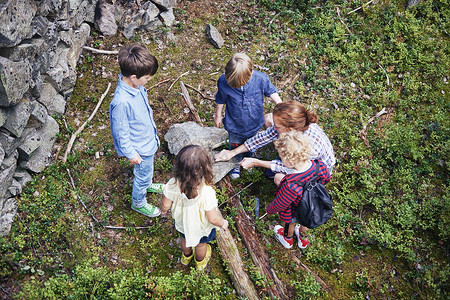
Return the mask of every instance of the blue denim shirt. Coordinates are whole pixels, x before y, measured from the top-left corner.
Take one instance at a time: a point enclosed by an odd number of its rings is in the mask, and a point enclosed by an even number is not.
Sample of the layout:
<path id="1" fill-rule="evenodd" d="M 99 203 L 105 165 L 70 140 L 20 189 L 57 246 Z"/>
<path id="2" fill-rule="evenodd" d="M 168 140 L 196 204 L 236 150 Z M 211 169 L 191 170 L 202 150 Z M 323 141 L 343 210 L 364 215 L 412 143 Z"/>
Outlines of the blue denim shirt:
<path id="1" fill-rule="evenodd" d="M 278 91 L 270 81 L 269 76 L 264 73 L 257 71 L 253 71 L 251 78 L 247 84 L 240 88 L 233 88 L 228 85 L 224 74 L 220 77 L 217 84 L 218 90 L 215 100 L 217 104 L 225 104 L 225 117 L 223 121 L 224 126 L 227 131 L 244 137 L 254 135 L 264 124 L 264 96 L 268 97 Z"/>
<path id="2" fill-rule="evenodd" d="M 115 148 L 119 156 L 124 156 L 130 159 L 134 158 L 138 153 L 141 156 L 149 156 L 154 154 L 157 150 L 159 144 L 159 140 L 157 134 L 156 126 L 153 119 L 153 112 L 148 101 L 148 97 L 146 89 L 142 86 L 136 89 L 123 82 L 121 74 L 109 109 L 112 134 Z"/>

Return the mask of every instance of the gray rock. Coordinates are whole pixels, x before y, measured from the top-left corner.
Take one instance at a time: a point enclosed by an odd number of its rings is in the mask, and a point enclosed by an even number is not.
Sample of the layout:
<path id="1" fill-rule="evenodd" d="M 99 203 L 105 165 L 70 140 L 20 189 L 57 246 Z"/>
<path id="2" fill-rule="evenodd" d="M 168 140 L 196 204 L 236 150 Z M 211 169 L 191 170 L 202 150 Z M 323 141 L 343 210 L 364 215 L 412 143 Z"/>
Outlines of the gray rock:
<path id="1" fill-rule="evenodd" d="M 33 108 L 31 103 L 28 99 L 24 98 L 17 104 L 8 110 L 8 117 L 3 127 L 6 129 L 16 137 L 20 137 L 26 125 L 31 114 Z"/>
<path id="2" fill-rule="evenodd" d="M 18 181 L 13 178 L 11 184 L 8 189 L 8 191 L 12 196 L 16 196 L 22 192 L 22 187 Z"/>
<path id="3" fill-rule="evenodd" d="M 76 71 L 69 65 L 68 57 L 70 49 L 63 46 L 59 46 L 55 51 L 51 58 L 49 71 L 47 73 L 52 81 L 52 85 L 56 88 L 58 92 L 62 92 L 73 87 L 76 79 Z"/>
<path id="4" fill-rule="evenodd" d="M 19 153 L 20 159 L 25 160 L 29 160 L 31 155 L 41 144 L 42 143 L 40 133 L 39 134 L 35 128 L 28 128 L 26 129 L 25 129 L 23 134 L 21 138 L 20 139 L 20 144 L 17 149 L 18 149 Z"/>
<path id="5" fill-rule="evenodd" d="M 15 198 L 3 199 L 0 198 L 0 235 L 5 235 L 9 233 L 15 216 L 17 212 L 17 204 Z"/>
<path id="6" fill-rule="evenodd" d="M 40 3 L 38 9 L 38 14 L 44 16 L 50 15 L 57 16 L 61 16 L 57 19 L 64 19 L 64 16 L 67 16 L 67 0 L 41 0 L 39 1 Z"/>
<path id="7" fill-rule="evenodd" d="M 24 39 L 32 37 L 33 33 L 31 24 L 37 10 L 37 8 L 34 1 L 30 0 L 5 0 L 0 2 L 0 47 L 11 47 L 17 45 Z"/>
<path id="8" fill-rule="evenodd" d="M 55 142 L 57 133 L 59 132 L 59 128 L 57 123 L 52 117 L 48 116 L 46 124 L 41 128 L 37 129 L 37 133 L 41 138 L 40 142 L 40 146 L 31 154 L 28 161 L 20 161 L 20 166 L 24 169 L 28 170 L 35 173 L 41 172 L 51 161 L 51 154 L 54 142 Z"/>
<path id="9" fill-rule="evenodd" d="M 79 27 L 79 29 L 78 30 L 74 30 L 71 36 L 71 40 L 72 40 L 71 46 L 67 54 L 67 59 L 70 67 L 74 70 L 76 70 L 77 63 L 78 59 L 79 58 L 82 51 L 82 49 L 89 37 L 90 33 L 90 28 L 88 24 L 84 23 Z M 75 85 L 76 78 L 73 82 L 72 87 Z M 75 79 L 76 77 L 76 72 L 75 74 Z"/>
<path id="10" fill-rule="evenodd" d="M 18 166 L 13 176 L 13 177 L 21 186 L 22 187 L 27 183 L 33 180 L 32 176 L 25 170 Z"/>
<path id="11" fill-rule="evenodd" d="M 6 109 L 0 108 L 0 127 L 2 127 L 6 121 L 7 117 L 7 113 Z"/>
<path id="12" fill-rule="evenodd" d="M 165 25 L 170 27 L 171 26 L 174 24 L 175 18 L 173 11 L 173 8 L 170 8 L 166 11 L 164 11 L 160 13 L 160 15 L 163 20 Z"/>
<path id="13" fill-rule="evenodd" d="M 117 32 L 118 27 L 116 23 L 115 16 L 114 17 L 115 8 L 114 4 L 110 4 L 105 1 L 101 0 L 97 3 L 94 25 L 96 29 L 98 29 L 103 35 L 110 36 L 114 36 Z"/>
<path id="14" fill-rule="evenodd" d="M 3 131 L 4 130 L 0 131 L 0 143 L 2 147 L 5 152 L 5 156 L 9 156 L 10 155 L 17 149 L 20 144 L 20 139 L 14 137 L 10 135 L 10 133 L 5 130 Z"/>
<path id="15" fill-rule="evenodd" d="M 214 183 L 218 182 L 229 173 L 232 169 L 240 166 L 239 163 L 236 158 L 232 158 L 230 161 L 224 162 L 217 162 L 213 163 Z M 219 152 L 213 151 L 211 155 L 213 156 Z"/>
<path id="16" fill-rule="evenodd" d="M 180 149 L 186 145 L 190 144 L 199 145 L 208 148 L 214 145 L 226 140 L 228 138 L 228 134 L 226 130 L 222 128 L 212 127 L 202 127 L 194 122 L 188 122 L 184 123 L 180 123 L 171 125 L 164 137 L 165 141 L 168 143 L 170 154 L 177 154 Z"/>
<path id="17" fill-rule="evenodd" d="M 170 127 L 164 138 L 168 145 L 170 153 L 175 154 L 183 147 L 190 144 L 199 145 L 208 148 L 225 140 L 228 138 L 228 134 L 225 129 L 213 127 L 202 127 L 194 122 L 185 122 L 187 123 L 175 124 Z M 219 162 L 213 164 L 214 182 L 220 181 L 223 177 L 227 175 L 229 171 L 239 165 L 238 161 L 234 158 L 227 162 Z M 212 152 L 212 157 L 215 155 Z"/>
<path id="18" fill-rule="evenodd" d="M 177 2 L 177 0 L 150 0 L 154 3 L 161 8 L 162 8 L 163 11 L 168 9 L 173 8 L 176 6 Z"/>
<path id="19" fill-rule="evenodd" d="M 27 126 L 34 127 L 40 127 L 44 124 L 46 123 L 48 115 L 47 110 L 44 105 L 36 101 L 33 104 L 33 108 L 31 112 L 30 118 L 28 122 Z"/>
<path id="20" fill-rule="evenodd" d="M 5 152 L 1 144 L 0 145 L 0 165 L 2 164 L 5 156 Z"/>
<path id="21" fill-rule="evenodd" d="M 212 25 L 211 24 L 207 24 L 206 27 L 206 35 L 208 42 L 210 42 L 214 47 L 219 49 L 220 48 L 224 45 L 224 41 L 221 35 L 217 29 Z"/>
<path id="22" fill-rule="evenodd" d="M 58 93 L 50 83 L 46 82 L 42 85 L 41 95 L 40 99 L 38 101 L 44 105 L 47 109 L 48 110 L 48 114 L 52 115 L 56 114 L 57 115 L 61 115 L 65 112 L 66 101 L 65 101 L 63 96 Z"/>
<path id="23" fill-rule="evenodd" d="M 94 23 L 96 1 L 92 0 L 69 0 L 68 3 L 68 10 L 69 20 L 72 27 L 78 27 L 85 22 Z"/>
<path id="24" fill-rule="evenodd" d="M 18 153 L 16 150 L 13 154 L 4 158 L 2 163 L 0 166 L 0 199 L 4 198 L 5 195 L 8 189 L 11 184 L 15 170 L 16 170 L 17 164 Z"/>
<path id="25" fill-rule="evenodd" d="M 30 86 L 31 78 L 31 72 L 29 64 L 22 62 L 15 62 L 0 56 L 0 106 L 8 106 L 16 104 L 19 101 Z"/>
<path id="26" fill-rule="evenodd" d="M 149 1 L 142 5 L 142 7 L 140 11 L 139 10 L 139 15 L 141 15 L 141 22 L 140 27 L 144 27 L 144 28 L 157 19 L 157 17 L 160 13 L 160 11 L 156 5 Z"/>

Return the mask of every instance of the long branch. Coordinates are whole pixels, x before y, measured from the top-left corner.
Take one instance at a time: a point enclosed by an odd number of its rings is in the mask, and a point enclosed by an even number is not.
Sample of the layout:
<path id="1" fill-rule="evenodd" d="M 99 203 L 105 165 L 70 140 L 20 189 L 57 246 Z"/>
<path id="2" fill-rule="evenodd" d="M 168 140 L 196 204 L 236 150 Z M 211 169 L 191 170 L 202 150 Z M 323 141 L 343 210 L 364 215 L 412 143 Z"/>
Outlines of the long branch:
<path id="1" fill-rule="evenodd" d="M 109 90 L 111 85 L 109 82 L 106 90 L 102 95 L 94 110 L 85 123 L 82 124 L 78 130 L 74 133 L 73 133 L 69 142 L 63 158 L 63 159 L 64 164 L 67 160 L 67 157 L 70 152 L 70 151 L 77 136 L 86 126 L 92 119 L 94 117 L 103 101 Z"/>

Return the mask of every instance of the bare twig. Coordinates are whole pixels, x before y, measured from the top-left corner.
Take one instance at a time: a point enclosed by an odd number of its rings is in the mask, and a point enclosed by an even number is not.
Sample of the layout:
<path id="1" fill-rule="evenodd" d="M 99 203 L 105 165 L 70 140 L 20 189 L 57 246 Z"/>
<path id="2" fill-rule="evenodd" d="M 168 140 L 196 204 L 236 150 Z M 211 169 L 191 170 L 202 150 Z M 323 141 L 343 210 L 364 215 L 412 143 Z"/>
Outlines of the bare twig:
<path id="1" fill-rule="evenodd" d="M 197 110 L 192 103 L 188 92 L 183 82 L 181 81 L 180 80 L 180 84 L 182 92 L 183 97 L 191 112 L 194 116 L 195 120 L 201 125 L 202 125 L 202 122 L 197 112 Z"/>
<path id="2" fill-rule="evenodd" d="M 116 226 L 112 226 L 106 225 L 108 226 L 104 226 L 105 228 L 110 229 L 125 229 L 125 230 L 129 228 L 138 229 L 146 229 L 151 228 L 151 226 L 139 227 L 130 227 Z"/>
<path id="3" fill-rule="evenodd" d="M 260 220 L 266 216 L 267 215 L 267 211 L 264 215 L 259 218 L 259 220 Z"/>
<path id="4" fill-rule="evenodd" d="M 385 69 L 378 63 L 379 66 L 383 71 L 386 77 L 387 81 L 387 85 L 389 86 L 390 85 L 390 81 L 387 73 Z"/>
<path id="5" fill-rule="evenodd" d="M 345 27 L 349 33 L 349 34 L 353 34 L 352 33 L 348 27 L 343 20 L 340 13 L 339 7 L 336 7 L 338 16 L 340 20 L 340 21 Z"/>
<path id="6" fill-rule="evenodd" d="M 375 0 L 370 0 L 370 1 L 357 8 L 353 10 L 346 14 L 348 15 L 356 11 L 357 11 L 366 6 Z"/>
<path id="7" fill-rule="evenodd" d="M 313 94 L 311 100 L 309 109 L 312 110 L 313 108 L 313 104 L 315 96 L 315 94 Z"/>
<path id="8" fill-rule="evenodd" d="M 90 116 L 84 124 L 74 133 L 72 135 L 63 158 L 63 159 L 64 164 L 67 160 L 67 157 L 70 152 L 70 151 L 77 136 L 86 126 L 92 119 L 94 117 L 103 101 L 109 90 L 111 85 L 109 82 L 106 90 L 102 95 L 94 110 Z"/>
<path id="9" fill-rule="evenodd" d="M 173 115 L 173 113 L 169 107 L 166 103 L 165 98 L 160 96 L 159 95 L 156 99 L 163 102 L 164 105 L 169 112 Z"/>
<path id="10" fill-rule="evenodd" d="M 269 28 L 270 26 L 275 19 L 280 13 L 277 13 L 271 20 L 268 25 Z"/>
<path id="11" fill-rule="evenodd" d="M 175 83 L 183 76 L 187 75 L 188 73 L 189 75 L 189 71 L 186 72 L 177 77 L 175 81 L 172 83 L 168 89 L 168 91 L 170 91 Z"/>
<path id="12" fill-rule="evenodd" d="M 330 287 L 313 271 L 306 265 L 295 255 L 293 251 L 289 251 L 289 252 L 291 255 L 292 260 L 299 266 L 301 267 L 311 274 L 321 286 L 323 290 L 328 290 Z"/>
<path id="13" fill-rule="evenodd" d="M 86 46 L 84 46 L 83 49 L 89 50 L 96 53 L 103 54 L 113 55 L 118 54 L 119 51 L 113 51 L 101 50 L 94 48 Z"/>
<path id="14" fill-rule="evenodd" d="M 73 194 L 74 198 L 79 200 L 83 206 L 86 211 L 87 211 L 88 215 L 90 215 L 97 224 L 101 224 L 100 223 L 96 218 L 89 210 L 86 205 L 81 198 L 82 197 L 78 197 L 78 196 L 76 193 L 76 189 L 73 178 L 71 175 L 70 170 L 67 168 L 66 170 L 69 176 L 71 184 L 72 184 L 73 192 Z"/>
<path id="15" fill-rule="evenodd" d="M 254 183 L 255 182 L 252 182 L 246 186 L 238 192 L 236 193 L 225 201 L 218 206 L 219 207 L 228 202 L 233 198 L 237 196 L 243 191 Z"/>
<path id="16" fill-rule="evenodd" d="M 367 135 L 366 129 L 368 125 L 374 121 L 377 118 L 386 113 L 387 113 L 386 108 L 383 108 L 383 109 L 374 116 L 373 116 L 364 124 L 362 129 L 360 132 L 361 137 L 363 140 L 366 146 L 369 146 L 369 144 L 366 137 Z"/>
<path id="17" fill-rule="evenodd" d="M 169 81 L 175 77 L 173 76 L 169 78 L 161 81 L 155 84 L 148 88 L 148 90 L 149 90 L 155 87 L 159 86 L 159 85 Z"/>
<path id="18" fill-rule="evenodd" d="M 192 89 L 201 95 L 202 98 L 210 100 L 215 100 L 215 98 L 210 97 L 206 96 L 197 89 L 190 85 L 186 83 L 185 82 L 185 86 L 188 87 Z"/>

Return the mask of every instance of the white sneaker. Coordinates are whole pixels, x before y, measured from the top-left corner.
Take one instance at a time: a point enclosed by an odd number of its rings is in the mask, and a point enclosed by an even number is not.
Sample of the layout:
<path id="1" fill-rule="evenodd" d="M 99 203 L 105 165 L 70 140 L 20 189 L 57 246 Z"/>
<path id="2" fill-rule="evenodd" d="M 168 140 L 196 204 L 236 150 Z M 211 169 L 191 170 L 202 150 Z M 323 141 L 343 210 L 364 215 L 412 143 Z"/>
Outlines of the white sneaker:
<path id="1" fill-rule="evenodd" d="M 284 229 L 282 226 L 278 225 L 276 225 L 273 230 L 274 230 L 276 239 L 286 248 L 289 249 L 293 246 L 293 238 L 289 239 L 291 240 L 285 238 L 284 233 Z"/>
<path id="2" fill-rule="evenodd" d="M 297 224 L 295 227 L 294 232 L 298 239 L 298 247 L 301 249 L 305 249 L 309 243 L 309 242 L 308 238 L 304 237 L 301 235 L 299 230 L 301 225 Z"/>
<path id="3" fill-rule="evenodd" d="M 235 167 L 237 168 L 233 168 L 230 172 L 229 175 L 232 180 L 240 178 L 240 167 Z"/>

